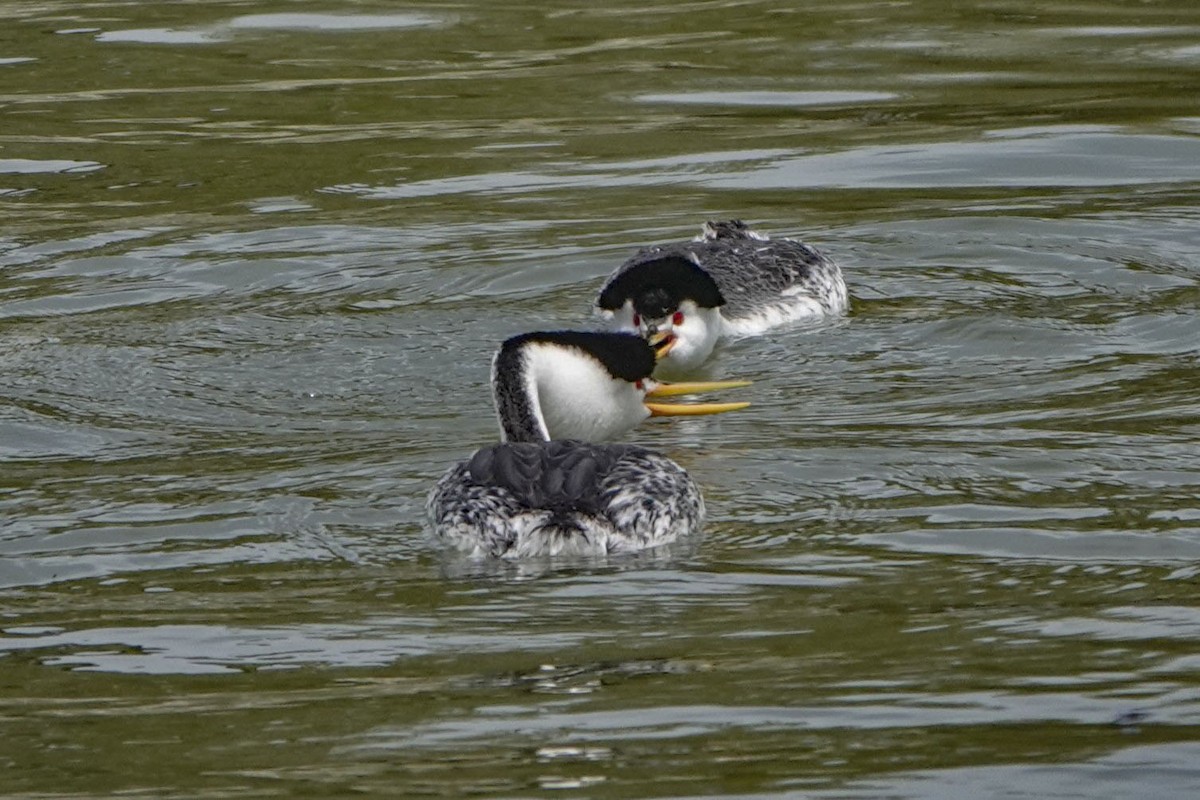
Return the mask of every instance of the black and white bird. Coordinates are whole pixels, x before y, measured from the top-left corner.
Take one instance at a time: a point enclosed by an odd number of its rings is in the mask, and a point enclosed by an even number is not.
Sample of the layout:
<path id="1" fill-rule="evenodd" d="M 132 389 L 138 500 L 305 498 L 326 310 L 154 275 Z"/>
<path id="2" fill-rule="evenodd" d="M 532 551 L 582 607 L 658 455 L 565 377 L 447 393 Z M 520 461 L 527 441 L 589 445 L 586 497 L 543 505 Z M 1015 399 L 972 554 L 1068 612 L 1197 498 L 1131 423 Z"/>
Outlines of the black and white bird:
<path id="1" fill-rule="evenodd" d="M 700 526 L 705 510 L 699 489 L 684 469 L 667 457 L 637 445 L 597 443 L 623 434 L 650 416 L 714 414 L 746 407 L 749 403 L 669 404 L 646 401 L 650 398 L 747 385 L 745 381 L 663 384 L 651 379 L 658 353 L 651 343 L 633 334 L 569 331 L 529 333 L 507 339 L 493 358 L 491 382 L 503 442 L 479 449 L 472 457 L 450 468 L 431 490 L 426 505 L 435 538 L 443 546 L 478 557 L 512 558 L 620 553 L 666 544 Z"/>
<path id="2" fill-rule="evenodd" d="M 643 248 L 613 272 L 601 288 L 595 305 L 616 330 L 638 333 L 644 336 L 667 335 L 672 344 L 656 373 L 666 378 L 691 372 L 708 359 L 720 337 L 755 335 L 786 322 L 844 313 L 848 306 L 847 288 L 838 265 L 814 247 L 788 238 L 771 239 L 738 220 L 705 223 L 700 235 L 693 240 Z"/>

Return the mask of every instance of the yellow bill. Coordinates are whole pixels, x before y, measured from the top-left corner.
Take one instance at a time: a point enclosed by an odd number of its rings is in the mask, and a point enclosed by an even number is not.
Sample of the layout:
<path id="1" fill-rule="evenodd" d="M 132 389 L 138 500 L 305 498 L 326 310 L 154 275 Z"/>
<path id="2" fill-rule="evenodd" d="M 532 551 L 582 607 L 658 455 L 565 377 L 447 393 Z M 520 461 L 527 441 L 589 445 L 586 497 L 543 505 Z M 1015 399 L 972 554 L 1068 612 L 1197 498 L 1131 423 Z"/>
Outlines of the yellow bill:
<path id="1" fill-rule="evenodd" d="M 647 397 L 662 397 L 675 396 L 698 393 L 702 392 L 745 387 L 751 385 L 751 381 L 743 380 L 728 380 L 724 381 L 694 382 L 660 383 L 645 393 Z"/>
<path id="2" fill-rule="evenodd" d="M 676 338 L 671 332 L 659 332 L 649 337 L 648 342 L 654 350 L 656 361 L 661 361 L 665 358 L 676 343 Z"/>
<path id="3" fill-rule="evenodd" d="M 728 403 L 669 404 L 657 403 L 646 403 L 645 405 L 650 411 L 652 416 L 695 416 L 716 414 L 743 409 L 750 406 L 750 402 L 732 402 Z"/>

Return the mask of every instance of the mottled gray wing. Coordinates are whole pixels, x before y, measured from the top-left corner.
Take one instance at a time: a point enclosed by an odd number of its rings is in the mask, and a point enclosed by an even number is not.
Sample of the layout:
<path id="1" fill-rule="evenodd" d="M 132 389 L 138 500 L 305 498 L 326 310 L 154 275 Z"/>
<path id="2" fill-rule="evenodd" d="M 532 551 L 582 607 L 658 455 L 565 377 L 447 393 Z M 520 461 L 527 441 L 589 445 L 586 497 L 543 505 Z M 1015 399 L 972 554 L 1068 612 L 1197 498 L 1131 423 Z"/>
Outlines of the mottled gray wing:
<path id="1" fill-rule="evenodd" d="M 611 445 L 569 441 L 534 443 L 504 443 L 480 449 L 471 459 L 452 467 L 434 487 L 426 503 L 436 536 L 459 550 L 478 550 L 501 556 L 513 545 L 518 534 L 513 520 L 540 513 L 539 524 L 571 527 L 575 515 L 584 515 L 609 524 L 630 542 L 630 550 L 665 542 L 700 525 L 704 510 L 698 489 L 683 470 L 667 458 L 633 445 Z"/>
<path id="2" fill-rule="evenodd" d="M 615 528 L 641 547 L 650 547 L 667 542 L 698 529 L 704 519 L 704 504 L 698 487 L 682 467 L 664 456 L 640 447 L 627 446 L 627 450 L 613 466 L 603 481 L 604 509 Z"/>
<path id="3" fill-rule="evenodd" d="M 761 240 L 745 237 L 734 239 L 721 239 L 685 243 L 686 249 L 698 259 L 701 265 L 716 281 L 727 303 L 722 312 L 728 319 L 745 316 L 762 306 L 778 300 L 781 294 L 808 294 L 821 298 L 835 281 L 838 267 L 813 246 L 788 239 Z"/>
<path id="4" fill-rule="evenodd" d="M 430 491 L 426 504 L 427 514 L 432 524 L 434 537 L 457 550 L 470 551 L 477 549 L 484 554 L 501 555 L 513 544 L 515 533 L 509 521 L 528 509 L 505 489 L 474 482 L 469 475 L 469 462 L 462 462 L 450 468 Z"/>
<path id="5" fill-rule="evenodd" d="M 624 273 L 643 264 L 670 256 L 694 258 L 716 283 L 725 301 L 721 314 L 731 319 L 747 316 L 767 305 L 777 302 L 782 294 L 810 294 L 828 307 L 834 306 L 830 288 L 837 284 L 840 271 L 836 264 L 814 247 L 791 239 L 771 239 L 735 234 L 694 241 L 679 242 L 643 248 L 614 271 L 601 288 L 600 295 Z"/>
<path id="6" fill-rule="evenodd" d="M 596 444 L 572 440 L 520 443 L 503 443 L 480 449 L 467 464 L 471 480 L 476 483 L 505 489 L 526 508 L 532 508 L 593 514 L 599 513 L 603 497 L 603 480 L 631 446 Z"/>
<path id="7" fill-rule="evenodd" d="M 601 445 L 572 441 L 504 443 L 482 448 L 468 460 L 453 467 L 438 481 L 428 498 L 427 509 L 436 536 L 460 550 L 480 549 L 501 556 L 514 543 L 518 532 L 513 520 L 539 512 L 547 524 L 556 523 L 570 527 L 572 515 L 604 516 L 602 507 L 606 490 L 605 480 L 628 447 L 623 445 Z"/>

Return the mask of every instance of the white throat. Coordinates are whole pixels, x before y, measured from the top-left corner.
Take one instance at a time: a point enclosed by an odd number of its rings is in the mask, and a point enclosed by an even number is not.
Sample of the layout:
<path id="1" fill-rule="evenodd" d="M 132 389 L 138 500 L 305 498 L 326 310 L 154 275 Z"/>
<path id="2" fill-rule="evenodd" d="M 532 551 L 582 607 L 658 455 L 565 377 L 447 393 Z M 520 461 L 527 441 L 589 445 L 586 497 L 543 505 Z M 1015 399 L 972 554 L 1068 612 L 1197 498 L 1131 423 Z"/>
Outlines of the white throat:
<path id="1" fill-rule="evenodd" d="M 647 336 L 646 324 L 651 321 L 659 331 L 669 331 L 675 335 L 676 343 L 655 370 L 655 377 L 670 380 L 688 377 L 703 365 L 711 355 L 719 339 L 727 333 L 725 320 L 718 308 L 701 308 L 693 300 L 683 300 L 678 308 L 683 314 L 683 323 L 674 325 L 670 317 L 657 320 L 640 320 L 636 325 L 632 301 L 628 301 L 619 309 L 603 312 L 612 329 Z"/>
<path id="2" fill-rule="evenodd" d="M 593 358 L 568 348 L 540 343 L 532 343 L 527 346 L 525 357 L 528 384 L 532 400 L 538 409 L 550 439 L 572 438 L 593 441 L 608 440 L 627 432 L 650 415 L 644 403 L 644 394 L 628 381 L 614 378 Z"/>
<path id="3" fill-rule="evenodd" d="M 666 378 L 678 377 L 695 371 L 707 361 L 723 332 L 724 321 L 719 308 L 699 308 L 691 300 L 684 300 L 680 307 L 684 314 L 683 324 L 671 326 L 671 330 L 677 341 L 655 371 L 656 376 Z"/>

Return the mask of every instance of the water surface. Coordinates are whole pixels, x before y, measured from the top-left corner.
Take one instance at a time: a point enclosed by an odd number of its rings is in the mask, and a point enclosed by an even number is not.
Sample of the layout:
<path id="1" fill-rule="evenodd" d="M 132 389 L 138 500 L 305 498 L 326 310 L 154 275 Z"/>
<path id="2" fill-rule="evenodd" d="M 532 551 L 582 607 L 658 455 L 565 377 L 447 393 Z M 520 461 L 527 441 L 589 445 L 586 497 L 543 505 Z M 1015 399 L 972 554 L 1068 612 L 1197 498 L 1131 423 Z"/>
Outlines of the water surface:
<path id="1" fill-rule="evenodd" d="M 1191 3 L 874 3 L 688 2 L 409 5 L 336 2 L 139 4 L 8 2 L 0 13 L 0 759 L 9 797 L 258 797 L 276 795 L 651 797 L 1192 797 L 1200 787 L 1200 673 L 1197 265 L 1200 261 L 1200 19 Z M 635 438 L 678 459 L 703 485 L 711 518 L 703 537 L 662 552 L 585 565 L 475 565 L 443 560 L 424 539 L 423 495 L 448 464 L 497 437 L 486 386 L 489 356 L 502 337 L 534 328 L 587 325 L 598 282 L 637 246 L 694 236 L 703 220 L 734 217 L 816 244 L 843 263 L 854 300 L 848 318 L 728 344 L 710 372 L 753 379 L 750 410 L 717 418 L 646 424 Z"/>

